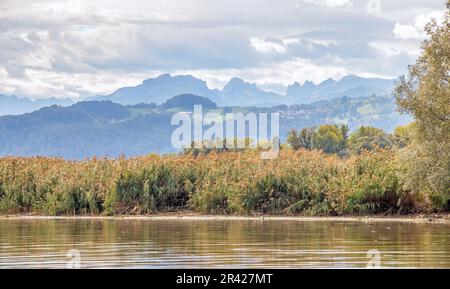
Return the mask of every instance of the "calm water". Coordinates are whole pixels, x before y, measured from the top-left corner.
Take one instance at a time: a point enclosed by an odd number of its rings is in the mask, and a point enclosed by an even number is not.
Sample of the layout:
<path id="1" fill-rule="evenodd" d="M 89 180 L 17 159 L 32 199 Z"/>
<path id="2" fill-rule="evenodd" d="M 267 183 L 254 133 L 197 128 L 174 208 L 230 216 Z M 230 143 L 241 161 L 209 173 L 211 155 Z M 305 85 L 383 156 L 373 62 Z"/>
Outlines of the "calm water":
<path id="1" fill-rule="evenodd" d="M 70 261 L 77 261 L 77 255 L 71 259 L 67 256 L 69 249 L 80 253 L 81 268 L 114 267 L 143 268 L 254 268 L 365 267 L 370 260 L 375 262 L 377 255 L 367 256 L 368 250 L 379 250 L 381 267 L 441 267 L 450 268 L 450 225 L 432 224 L 335 222 L 263 221 L 191 221 L 182 220 L 164 221 L 142 220 L 64 220 L 0 220 L 0 268 L 20 267 L 31 268 L 65 268 Z"/>

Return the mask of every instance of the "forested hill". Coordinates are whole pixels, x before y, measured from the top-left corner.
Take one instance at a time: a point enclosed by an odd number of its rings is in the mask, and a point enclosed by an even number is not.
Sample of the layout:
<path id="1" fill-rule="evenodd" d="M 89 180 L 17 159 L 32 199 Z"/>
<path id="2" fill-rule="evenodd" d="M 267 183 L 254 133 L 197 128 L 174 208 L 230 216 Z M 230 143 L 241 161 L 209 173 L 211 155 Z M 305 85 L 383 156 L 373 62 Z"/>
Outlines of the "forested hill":
<path id="1" fill-rule="evenodd" d="M 120 155 L 133 156 L 151 153 L 167 153 L 177 151 L 171 146 L 170 138 L 175 127 L 171 125 L 171 116 L 178 111 L 191 111 L 194 104 L 202 104 L 206 113 L 208 110 L 222 113 L 234 111 L 253 112 L 280 112 L 280 133 L 283 142 L 290 128 L 301 128 L 327 124 L 348 123 L 351 130 L 365 124 L 391 131 L 397 126 L 406 124 L 410 121 L 409 117 L 399 115 L 396 111 L 395 101 L 391 97 L 340 98 L 303 105 L 281 106 L 265 108 L 216 107 L 215 103 L 206 98 L 188 94 L 175 97 L 162 104 L 141 104 L 125 106 L 108 101 L 96 101 L 80 102 L 69 107 L 53 106 L 47 107 L 34 112 L 15 116 L 0 116 L 0 156 L 14 155 L 19 156 L 59 156 L 70 159 L 79 159 L 96 156 L 116 157 Z"/>

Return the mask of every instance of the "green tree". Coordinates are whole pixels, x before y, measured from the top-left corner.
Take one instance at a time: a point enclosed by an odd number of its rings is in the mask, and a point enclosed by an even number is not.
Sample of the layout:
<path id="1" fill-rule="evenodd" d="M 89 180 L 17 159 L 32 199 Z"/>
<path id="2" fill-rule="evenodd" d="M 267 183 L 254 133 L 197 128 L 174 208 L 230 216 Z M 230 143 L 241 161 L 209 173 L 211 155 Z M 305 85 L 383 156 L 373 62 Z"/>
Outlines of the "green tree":
<path id="1" fill-rule="evenodd" d="M 356 153 L 360 153 L 366 150 L 371 151 L 378 147 L 379 148 L 392 148 L 392 141 L 390 136 L 380 129 L 368 126 L 363 126 L 350 135 L 348 142 L 348 145 L 351 152 Z"/>
<path id="2" fill-rule="evenodd" d="M 314 148 L 324 151 L 325 153 L 332 154 L 340 152 L 342 148 L 342 144 L 344 143 L 345 139 L 341 129 L 335 125 L 321 125 L 317 130 L 314 136 L 313 140 Z"/>
<path id="3" fill-rule="evenodd" d="M 288 134 L 287 138 L 287 142 L 292 149 L 294 150 L 298 150 L 302 147 L 301 144 L 300 140 L 299 135 L 296 129 L 291 129 Z"/>
<path id="4" fill-rule="evenodd" d="M 408 150 L 404 152 L 403 157 L 405 164 L 403 180 L 408 188 L 413 191 L 429 191 L 434 204 L 440 208 L 450 209 L 450 89 L 449 85 L 450 67 L 450 0 L 447 0 L 447 8 L 442 25 L 438 25 L 436 20 L 432 20 L 425 28 L 428 38 L 422 45 L 422 53 L 414 65 L 410 66 L 408 76 L 401 78 L 395 90 L 396 99 L 401 111 L 412 114 L 416 121 L 416 130 L 414 136 L 413 143 Z"/>
<path id="5" fill-rule="evenodd" d="M 396 148 L 399 149 L 406 147 L 411 144 L 412 141 L 414 137 L 415 128 L 416 126 L 414 121 L 413 123 L 404 126 L 400 126 L 395 129 L 393 135 L 393 141 Z"/>
<path id="6" fill-rule="evenodd" d="M 299 135 L 299 139 L 301 144 L 301 147 L 309 150 L 313 149 L 313 140 L 316 132 L 316 128 L 314 127 L 310 128 L 304 128 L 300 131 Z"/>
<path id="7" fill-rule="evenodd" d="M 288 134 L 287 141 L 287 142 L 292 149 L 297 150 L 301 149 L 302 148 L 309 150 L 313 149 L 313 145 L 314 137 L 316 133 L 316 129 L 317 128 L 314 127 L 310 128 L 304 128 L 299 132 L 295 129 L 291 129 Z"/>

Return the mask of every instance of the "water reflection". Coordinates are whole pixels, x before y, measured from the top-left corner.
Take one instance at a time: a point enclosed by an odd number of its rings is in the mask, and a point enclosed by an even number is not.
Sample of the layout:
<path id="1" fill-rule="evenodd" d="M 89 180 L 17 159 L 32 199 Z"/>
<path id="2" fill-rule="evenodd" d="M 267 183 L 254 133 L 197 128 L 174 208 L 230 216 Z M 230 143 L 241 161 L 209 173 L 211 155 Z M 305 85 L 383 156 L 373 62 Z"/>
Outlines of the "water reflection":
<path id="1" fill-rule="evenodd" d="M 226 267 L 243 268 L 365 267 L 369 261 L 367 253 L 370 249 L 381 251 L 381 266 L 386 267 L 443 267 L 450 268 L 450 225 L 436 224 L 333 222 L 261 221 L 257 220 L 239 221 L 204 221 L 182 220 L 163 221 L 147 220 L 123 220 L 66 219 L 62 220 L 0 220 L 0 268 L 20 267 L 35 268 L 65 268 L 69 259 L 66 253 L 73 248 L 81 253 L 81 268 L 103 267 L 160 268 L 222 268 Z"/>

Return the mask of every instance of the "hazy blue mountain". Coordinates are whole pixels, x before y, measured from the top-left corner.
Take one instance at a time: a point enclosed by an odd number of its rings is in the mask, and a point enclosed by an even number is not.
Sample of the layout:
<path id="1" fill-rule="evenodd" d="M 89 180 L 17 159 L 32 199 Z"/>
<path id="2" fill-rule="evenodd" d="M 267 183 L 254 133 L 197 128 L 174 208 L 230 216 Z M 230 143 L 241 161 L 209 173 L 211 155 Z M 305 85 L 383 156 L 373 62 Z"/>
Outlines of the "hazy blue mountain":
<path id="1" fill-rule="evenodd" d="M 109 95 L 101 96 L 95 99 L 103 99 L 127 105 L 141 103 L 154 103 L 161 104 L 173 96 L 183 94 L 192 94 L 207 97 L 222 106 L 249 106 L 268 107 L 281 104 L 286 104 L 309 103 L 321 100 L 328 100 L 342 96 L 359 97 L 374 95 L 390 95 L 394 85 L 393 80 L 389 80 L 374 78 L 364 78 L 352 75 L 347 76 L 338 81 L 333 80 L 331 78 L 317 85 L 308 80 L 302 85 L 295 83 L 288 87 L 286 95 L 271 92 L 260 89 L 257 85 L 246 82 L 239 78 L 233 78 L 226 84 L 222 90 L 213 89 L 209 89 L 205 81 L 189 75 L 172 76 L 169 74 L 164 74 L 155 78 L 146 80 L 141 85 L 121 88 Z"/>
<path id="2" fill-rule="evenodd" d="M 183 94 L 189 94 L 200 95 L 206 97 L 213 98 L 217 91 L 209 89 L 205 81 L 199 79 L 189 75 L 184 75 L 172 76 L 169 74 L 164 74 L 155 78 L 146 80 L 138 86 L 121 88 L 109 95 L 99 97 L 99 99 L 111 100 L 111 101 L 127 105 L 127 104 L 148 103 L 154 103 L 161 104 L 173 96 Z"/>
<path id="3" fill-rule="evenodd" d="M 282 141 L 285 141 L 289 129 L 315 126 L 327 123 L 347 123 L 352 130 L 362 125 L 370 125 L 391 131 L 397 126 L 410 122 L 410 117 L 397 115 L 394 99 L 389 97 L 340 98 L 299 105 L 283 105 L 267 108 L 217 107 L 210 100 L 194 95 L 182 95 L 175 97 L 160 105 L 152 104 L 121 105 L 108 101 L 94 101 L 80 102 L 69 107 L 54 106 L 46 107 L 34 112 L 16 116 L 0 116 L 0 156 L 14 155 L 19 156 L 59 156 L 71 159 L 80 159 L 96 156 L 100 157 L 104 156 L 117 157 L 121 155 L 134 156 L 150 153 L 162 153 L 177 152 L 170 143 L 172 131 L 176 128 L 171 125 L 171 118 L 176 111 L 185 111 L 194 104 L 202 104 L 222 114 L 233 111 L 252 112 L 280 112 L 280 132 Z M 209 110 L 204 106 L 204 114 Z"/>
<path id="4" fill-rule="evenodd" d="M 310 98 L 310 95 L 312 95 L 316 89 L 316 85 L 311 81 L 305 81 L 303 85 L 297 82 L 287 87 L 287 95 L 294 99 L 299 103 L 308 103 Z"/>
<path id="5" fill-rule="evenodd" d="M 73 101 L 69 99 L 62 99 L 52 98 L 31 100 L 27 98 L 23 98 L 13 95 L 4 95 L 0 94 L 0 115 L 14 115 L 21 114 L 34 111 L 43 107 L 52 105 L 56 105 L 67 106 L 73 104 Z"/>
<path id="6" fill-rule="evenodd" d="M 316 85 L 309 81 L 307 81 L 302 85 L 297 82 L 287 88 L 287 96 L 295 103 L 309 103 L 321 100 L 327 100 L 344 96 L 353 97 L 361 97 L 374 95 L 381 96 L 390 96 L 395 85 L 394 80 L 375 78 L 364 78 L 353 75 L 349 75 L 338 81 L 336 81 L 330 78 L 321 83 Z"/>
<path id="7" fill-rule="evenodd" d="M 235 106 L 254 106 L 263 107 L 291 103 L 285 98 L 287 97 L 276 93 L 262 90 L 257 87 L 256 84 L 249 83 L 239 78 L 232 78 L 224 87 L 222 91 L 219 92 L 219 97 L 216 102 L 222 105 Z"/>
<path id="8" fill-rule="evenodd" d="M 254 84 L 246 82 L 239 78 L 233 78 L 226 84 L 222 90 L 209 89 L 205 81 L 189 75 L 172 76 L 168 74 L 164 74 L 155 78 L 146 80 L 141 85 L 121 88 L 109 95 L 92 97 L 91 100 L 108 100 L 125 105 L 134 105 L 144 103 L 151 103 L 160 104 L 177 95 L 190 94 L 206 97 L 221 106 L 245 106 L 268 107 L 284 104 L 289 105 L 293 104 L 310 103 L 322 100 L 328 100 L 345 96 L 352 97 L 365 97 L 373 95 L 382 96 L 390 95 L 395 81 L 375 78 L 364 78 L 352 75 L 347 76 L 338 81 L 329 79 L 317 85 L 307 80 L 303 85 L 296 83 L 289 86 L 285 95 L 263 90 Z M 34 111 L 43 107 L 53 105 L 60 105 L 65 106 L 73 104 L 73 100 L 52 98 L 33 100 L 12 96 L 0 95 L 0 115 L 15 115 Z"/>
<path id="9" fill-rule="evenodd" d="M 238 78 L 232 78 L 226 86 L 221 90 L 209 89 L 205 81 L 199 79 L 189 75 L 177 76 L 172 76 L 169 74 L 164 74 L 155 78 L 146 80 L 141 85 L 121 88 L 109 95 L 96 98 L 98 99 L 111 100 L 111 101 L 127 105 L 141 103 L 155 103 L 160 104 L 164 102 L 175 95 L 190 94 L 207 97 L 219 105 L 226 106 L 270 106 L 278 104 L 288 104 L 287 97 L 272 92 L 268 92 L 260 89 L 254 84 L 248 83 Z"/>

